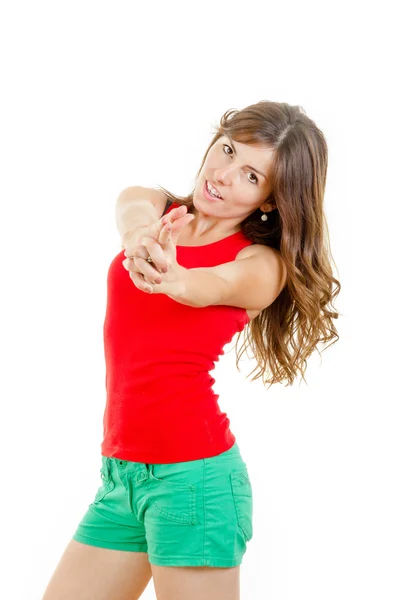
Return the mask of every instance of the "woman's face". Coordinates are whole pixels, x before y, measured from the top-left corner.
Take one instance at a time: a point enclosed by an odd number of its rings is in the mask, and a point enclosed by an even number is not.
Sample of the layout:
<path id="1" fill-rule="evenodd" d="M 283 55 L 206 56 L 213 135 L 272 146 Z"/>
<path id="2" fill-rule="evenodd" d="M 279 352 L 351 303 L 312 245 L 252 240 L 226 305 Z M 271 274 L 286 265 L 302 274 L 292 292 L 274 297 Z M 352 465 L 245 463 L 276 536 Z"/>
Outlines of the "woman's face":
<path id="1" fill-rule="evenodd" d="M 217 217 L 227 217 L 242 220 L 264 204 L 271 191 L 271 187 L 268 181 L 274 152 L 266 147 L 259 147 L 235 142 L 224 134 L 210 149 L 197 181 L 194 196 L 194 205 L 199 212 Z M 211 200 L 204 196 L 204 187 L 206 180 L 218 191 L 223 200 Z"/>

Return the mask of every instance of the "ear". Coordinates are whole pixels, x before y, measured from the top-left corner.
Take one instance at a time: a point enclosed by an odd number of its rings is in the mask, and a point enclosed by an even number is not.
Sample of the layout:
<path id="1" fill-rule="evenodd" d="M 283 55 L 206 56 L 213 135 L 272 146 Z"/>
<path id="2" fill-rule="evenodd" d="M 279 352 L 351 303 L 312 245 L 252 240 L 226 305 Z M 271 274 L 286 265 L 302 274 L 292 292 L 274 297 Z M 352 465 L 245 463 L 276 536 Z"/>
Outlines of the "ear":
<path id="1" fill-rule="evenodd" d="M 274 203 L 266 202 L 260 208 L 261 210 L 262 208 L 264 212 L 270 212 L 278 208 L 276 206 Z"/>

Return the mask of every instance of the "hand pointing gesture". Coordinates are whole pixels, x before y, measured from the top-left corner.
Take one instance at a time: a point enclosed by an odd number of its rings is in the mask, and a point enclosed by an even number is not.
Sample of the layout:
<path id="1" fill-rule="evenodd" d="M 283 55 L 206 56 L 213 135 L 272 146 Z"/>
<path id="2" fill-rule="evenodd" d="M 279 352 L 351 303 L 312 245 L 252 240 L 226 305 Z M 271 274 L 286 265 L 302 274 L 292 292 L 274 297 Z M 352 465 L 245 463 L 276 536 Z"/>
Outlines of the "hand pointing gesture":
<path id="1" fill-rule="evenodd" d="M 183 229 L 195 216 L 186 213 L 187 207 L 181 206 L 173 210 L 151 226 L 144 228 L 145 232 L 140 229 L 136 232 L 135 239 L 130 243 L 125 252 L 125 256 L 130 257 L 136 252 L 141 254 L 123 261 L 123 265 L 129 272 L 130 278 L 139 290 L 151 293 L 163 293 L 170 296 L 177 295 L 181 292 L 185 269 L 177 263 L 177 256 L 176 245 Z M 142 248 L 146 249 L 153 262 L 147 262 L 147 258 L 141 257 Z M 158 265 L 169 266 L 166 274 L 155 269 Z M 157 233 L 156 239 L 152 238 Z M 147 284 L 152 282 L 152 286 Z"/>

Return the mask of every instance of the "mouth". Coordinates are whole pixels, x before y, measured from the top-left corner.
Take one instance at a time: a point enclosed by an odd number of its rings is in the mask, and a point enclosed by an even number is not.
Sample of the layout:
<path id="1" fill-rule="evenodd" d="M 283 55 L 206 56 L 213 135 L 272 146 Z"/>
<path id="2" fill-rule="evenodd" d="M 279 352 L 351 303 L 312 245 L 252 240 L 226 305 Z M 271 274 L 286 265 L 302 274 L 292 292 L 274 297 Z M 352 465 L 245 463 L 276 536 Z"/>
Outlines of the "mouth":
<path id="1" fill-rule="evenodd" d="M 207 180 L 205 180 L 203 187 L 203 194 L 207 200 L 214 201 L 222 201 L 223 199 L 224 198 L 214 196 L 208 191 L 207 184 Z"/>

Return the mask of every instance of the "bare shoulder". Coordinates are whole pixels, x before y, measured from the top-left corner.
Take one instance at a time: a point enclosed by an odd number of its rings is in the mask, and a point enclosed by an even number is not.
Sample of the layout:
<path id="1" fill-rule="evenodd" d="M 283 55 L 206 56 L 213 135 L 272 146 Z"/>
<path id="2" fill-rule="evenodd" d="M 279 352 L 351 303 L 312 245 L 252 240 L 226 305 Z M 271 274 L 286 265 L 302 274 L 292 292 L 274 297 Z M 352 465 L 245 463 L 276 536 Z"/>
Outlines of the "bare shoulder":
<path id="1" fill-rule="evenodd" d="M 268 256 L 274 255 L 278 260 L 284 262 L 279 251 L 273 248 L 266 245 L 260 244 L 252 244 L 247 246 L 238 252 L 236 256 L 235 260 L 239 260 L 253 256 L 257 254 Z"/>
<path id="2" fill-rule="evenodd" d="M 281 273 L 281 288 L 285 285 L 287 274 L 285 263 L 281 256 L 281 253 L 276 249 L 263 244 L 251 244 L 241 250 L 236 256 L 235 260 L 240 260 L 258 255 L 272 261 L 277 273 Z"/>

